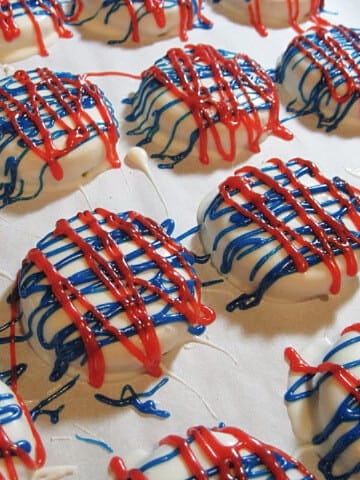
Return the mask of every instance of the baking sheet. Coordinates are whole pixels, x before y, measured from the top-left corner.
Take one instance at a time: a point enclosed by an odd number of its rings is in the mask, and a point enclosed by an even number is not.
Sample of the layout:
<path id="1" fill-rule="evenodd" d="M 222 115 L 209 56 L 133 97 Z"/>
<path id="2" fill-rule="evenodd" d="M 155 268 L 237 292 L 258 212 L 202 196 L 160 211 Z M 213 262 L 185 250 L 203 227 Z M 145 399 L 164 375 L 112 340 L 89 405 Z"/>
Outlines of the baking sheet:
<path id="1" fill-rule="evenodd" d="M 136 398 L 142 404 L 151 398 L 155 409 L 167 413 L 162 417 L 141 413 L 133 406 L 111 407 L 96 400 L 94 391 L 80 381 L 48 405 L 54 415 L 40 415 L 35 422 L 47 449 L 48 465 L 73 466 L 75 479 L 106 479 L 109 459 L 115 454 L 124 457 L 129 465 L 143 451 L 150 451 L 162 437 L 170 433 L 184 434 L 189 426 L 202 424 L 210 427 L 222 422 L 239 427 L 267 442 L 292 453 L 296 447 L 283 400 L 287 382 L 287 366 L 283 358 L 284 348 L 290 345 L 300 349 L 325 336 L 334 337 L 345 326 L 358 320 L 360 294 L 355 280 L 337 297 L 296 304 L 277 303 L 265 299 L 259 306 L 247 311 L 225 312 L 225 304 L 239 293 L 227 282 L 204 288 L 204 302 L 217 310 L 217 320 L 198 341 L 188 344 L 164 360 L 165 382 L 144 375 L 130 382 L 135 392 L 142 394 Z M 123 161 L 122 169 L 107 172 L 77 191 L 67 195 L 42 201 L 16 204 L 0 212 L 0 232 L 1 246 L 0 269 L 1 317 L 3 323 L 9 320 L 9 309 L 5 300 L 23 258 L 31 247 L 52 228 L 59 216 L 67 218 L 82 210 L 101 206 L 115 211 L 136 210 L 159 221 L 169 217 L 176 221 L 175 235 L 181 235 L 196 225 L 196 211 L 201 199 L 232 171 L 234 164 L 215 169 L 198 164 L 180 164 L 174 169 L 159 169 L 154 161 L 150 160 L 148 166 L 156 188 L 143 172 L 128 167 Z M 50 56 L 45 58 L 37 56 L 14 64 L 17 68 L 49 67 L 54 70 L 79 73 L 115 71 L 139 74 L 172 47 L 183 44 L 177 37 L 142 47 L 110 46 L 97 41 L 83 38 L 75 29 L 73 39 L 58 41 L 50 50 Z M 285 142 L 277 138 L 269 138 L 262 144 L 260 153 L 252 156 L 248 161 L 258 166 L 275 155 L 285 160 L 298 156 L 315 161 L 328 176 L 338 175 L 360 187 L 359 138 L 349 138 L 316 130 L 311 121 L 304 122 L 294 119 L 285 123 L 295 136 L 293 141 Z M 215 23 L 212 30 L 194 30 L 189 33 L 189 43 L 211 43 L 214 47 L 247 53 L 267 69 L 274 68 L 279 57 L 295 33 L 289 28 L 269 31 L 268 37 L 262 38 L 250 27 L 240 25 L 221 15 L 208 3 L 204 13 Z M 46 382 L 47 366 L 24 344 L 19 350 L 19 357 L 28 363 L 28 370 L 19 383 L 19 390 L 31 410 L 40 400 L 64 386 L 72 377 L 63 378 L 57 385 Z M 121 101 L 137 88 L 138 80 L 114 75 L 94 79 L 103 89 L 114 105 L 121 123 L 122 133 L 119 149 L 122 161 L 131 145 L 132 138 L 125 135 L 122 120 L 126 106 Z M 360 9 L 357 0 L 327 0 L 326 7 L 330 21 L 360 28 Z M 100 392 L 113 398 L 127 398 L 121 383 L 101 388 Z M 198 267 L 201 278 L 205 281 L 219 279 L 218 275 L 210 264 Z M 197 235 L 190 235 L 184 240 L 195 252 L 203 253 Z M 0 359 L 5 365 L 8 357 L 8 346 L 0 345 Z"/>

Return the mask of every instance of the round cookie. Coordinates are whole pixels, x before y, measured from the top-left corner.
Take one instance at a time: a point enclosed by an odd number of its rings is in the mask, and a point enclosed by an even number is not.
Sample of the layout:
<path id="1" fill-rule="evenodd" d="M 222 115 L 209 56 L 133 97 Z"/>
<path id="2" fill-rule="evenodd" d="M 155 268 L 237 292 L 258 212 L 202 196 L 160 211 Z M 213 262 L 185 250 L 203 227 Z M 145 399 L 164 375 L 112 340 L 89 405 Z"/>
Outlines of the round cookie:
<path id="1" fill-rule="evenodd" d="M 90 179 L 110 167 L 119 167 L 117 143 L 119 137 L 117 120 L 110 102 L 99 88 L 84 77 L 70 73 L 53 72 L 46 68 L 39 68 L 31 71 L 17 70 L 12 74 L 0 79 L 0 121 L 2 133 L 0 141 L 0 209 L 15 202 L 36 198 L 43 191 L 66 191 L 74 188 L 82 182 Z"/>
<path id="2" fill-rule="evenodd" d="M 268 35 L 266 27 L 271 27 L 275 28 L 291 26 L 297 31 L 301 30 L 299 24 L 308 20 L 318 23 L 321 22 L 319 16 L 324 4 L 324 0 L 212 0 L 219 4 L 221 9 L 232 19 L 244 24 L 252 25 L 262 36 Z"/>
<path id="3" fill-rule="evenodd" d="M 198 44 L 180 48 L 171 49 L 151 67 L 144 71 L 137 92 L 129 99 L 130 111 L 125 119 L 136 126 L 127 134 L 139 136 L 138 146 L 150 145 L 152 157 L 159 159 L 163 165 L 172 166 L 191 156 L 203 164 L 217 165 L 217 163 L 234 162 L 245 152 L 258 152 L 260 143 L 267 136 L 272 134 L 288 140 L 293 136 L 281 125 L 278 117 L 279 109 L 279 98 L 272 79 L 258 64 L 246 55 L 216 49 L 210 45 Z"/>
<path id="4" fill-rule="evenodd" d="M 162 226 L 136 212 L 129 212 L 118 215 L 103 209 L 98 209 L 93 213 L 88 211 L 80 213 L 71 220 L 58 220 L 55 230 L 46 236 L 28 254 L 23 262 L 12 298 L 25 333 L 34 349 L 52 368 L 50 380 L 56 381 L 71 368 L 88 376 L 89 383 L 95 387 L 100 387 L 104 381 L 134 376 L 144 371 L 153 376 L 160 376 L 162 355 L 183 344 L 195 335 L 202 333 L 206 325 L 215 320 L 214 312 L 201 303 L 201 284 L 193 268 L 195 258 L 183 247 L 170 237 L 173 227 L 172 221 L 165 221 Z"/>
<path id="5" fill-rule="evenodd" d="M 188 429 L 186 438 L 176 435 L 170 435 L 160 441 L 159 446 L 138 468 L 127 470 L 123 460 L 118 457 L 113 458 L 109 468 L 114 472 L 117 479 L 158 480 L 170 479 L 177 480 L 183 480 L 191 478 L 224 480 L 233 478 L 246 480 L 256 478 L 260 480 L 285 479 L 310 480 L 315 478 L 301 464 L 283 452 L 252 437 L 240 429 L 232 427 L 221 427 L 210 429 L 200 426 Z"/>
<path id="6" fill-rule="evenodd" d="M 46 455 L 41 439 L 34 426 L 28 411 L 19 395 L 0 380 L 0 476 L 5 479 L 12 478 L 28 478 L 29 471 L 33 471 L 43 466 Z"/>
<path id="7" fill-rule="evenodd" d="M 220 184 L 216 192 L 207 196 L 199 207 L 198 220 L 201 227 L 200 233 L 203 244 L 217 270 L 240 289 L 241 295 L 227 306 L 230 311 L 236 308 L 245 309 L 258 305 L 264 294 L 286 301 L 300 301 L 339 292 L 345 280 L 357 274 L 360 254 L 360 209 L 358 191 L 339 178 L 327 179 L 312 162 L 297 158 L 285 163 L 275 158 L 269 160 L 261 169 L 251 166 L 242 167 Z"/>
<path id="8" fill-rule="evenodd" d="M 65 25 L 65 23 L 76 19 L 80 12 L 81 8 L 81 0 L 45 0 L 41 1 L 33 0 L 9 0 L 1 4 L 0 19 L 0 62 L 4 63 L 17 61 L 38 53 L 43 56 L 48 55 L 47 48 L 50 46 L 59 38 L 70 38 L 72 34 Z"/>
<path id="9" fill-rule="evenodd" d="M 321 27 L 311 29 L 293 39 L 282 56 L 277 72 L 278 82 L 283 89 L 288 111 L 293 113 L 297 116 L 312 115 L 317 119 L 317 126 L 329 132 L 341 126 L 358 136 L 360 121 L 360 29 L 352 29 L 342 26 L 332 26 L 331 28 Z"/>
<path id="10" fill-rule="evenodd" d="M 309 363 L 290 347 L 284 352 L 290 367 L 289 387 L 285 397 L 289 415 L 294 432 L 306 449 L 314 453 L 318 463 L 318 469 L 327 480 L 357 478 L 360 466 L 359 459 L 360 446 L 359 409 L 360 398 L 359 394 L 360 372 L 359 350 L 360 334 L 360 324 L 354 324 L 344 330 L 333 344 L 314 345 L 307 349 L 305 356 L 311 359 Z"/>
<path id="11" fill-rule="evenodd" d="M 211 28 L 212 24 L 202 13 L 202 0 L 155 0 L 151 2 L 136 0 L 129 2 L 125 0 L 116 0 L 112 2 L 105 2 L 96 0 L 84 0 L 84 9 L 78 20 L 73 22 L 78 26 L 88 35 L 98 37 L 112 44 L 132 43 L 139 44 L 146 44 L 170 37 L 177 36 L 183 41 L 188 40 L 187 32 L 195 27 Z"/>

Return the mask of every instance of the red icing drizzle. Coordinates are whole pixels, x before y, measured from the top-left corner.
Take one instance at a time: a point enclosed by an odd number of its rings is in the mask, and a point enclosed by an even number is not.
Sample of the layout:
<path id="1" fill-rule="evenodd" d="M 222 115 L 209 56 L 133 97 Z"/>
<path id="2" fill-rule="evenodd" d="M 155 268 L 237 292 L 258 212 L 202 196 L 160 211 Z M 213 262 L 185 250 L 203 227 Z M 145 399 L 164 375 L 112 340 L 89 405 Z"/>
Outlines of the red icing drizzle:
<path id="1" fill-rule="evenodd" d="M 72 16 L 67 16 L 60 5 L 57 0 L 49 0 L 46 5 L 42 0 L 38 0 L 37 5 L 35 8 L 41 10 L 51 18 L 55 30 L 59 37 L 64 38 L 68 38 L 72 36 L 72 33 L 64 27 L 64 23 L 68 21 L 72 21 L 78 18 L 83 6 L 81 0 L 76 0 L 76 7 Z M 21 31 L 16 24 L 16 22 L 10 0 L 0 0 L 0 27 L 5 41 L 10 42 L 21 36 Z M 26 0 L 18 0 L 24 11 L 28 16 L 33 27 L 37 41 L 39 54 L 44 56 L 48 55 L 42 34 L 41 27 L 34 13 Z"/>
<path id="2" fill-rule="evenodd" d="M 160 362 L 162 353 L 155 327 L 138 288 L 144 287 L 148 292 L 155 294 L 177 311 L 184 315 L 188 322 L 193 325 L 206 325 L 214 321 L 214 312 L 200 303 L 200 282 L 183 256 L 184 248 L 173 240 L 153 221 L 134 212 L 129 212 L 129 221 L 121 219 L 116 215 L 103 209 L 97 209 L 96 213 L 106 220 L 107 228 L 117 229 L 127 234 L 137 248 L 143 249 L 144 253 L 177 288 L 177 298 L 172 298 L 160 289 L 142 278 L 136 277 L 127 263 L 124 255 L 107 230 L 101 226 L 93 214 L 89 212 L 80 213 L 78 217 L 100 240 L 106 254 L 106 258 L 78 235 L 66 220 L 59 220 L 54 233 L 57 237 L 64 235 L 79 248 L 88 266 L 122 307 L 130 322 L 135 327 L 143 348 L 138 347 L 131 339 L 110 324 L 107 318 L 56 269 L 39 249 L 34 249 L 29 252 L 27 260 L 34 263 L 46 276 L 57 299 L 68 317 L 75 325 L 84 343 L 88 361 L 89 383 L 95 387 L 100 387 L 104 381 L 105 367 L 104 356 L 94 333 L 88 326 L 82 312 L 90 311 L 105 330 L 115 337 L 144 367 L 150 375 L 157 376 L 161 374 Z M 192 294 L 183 275 L 174 268 L 167 259 L 161 255 L 132 222 L 134 220 L 139 222 L 150 232 L 151 242 L 158 241 L 167 252 L 176 257 L 188 276 L 195 282 L 196 295 Z M 112 268 L 107 258 L 114 262 L 119 273 Z"/>
<path id="3" fill-rule="evenodd" d="M 14 97 L 5 89 L 0 88 L 0 107 L 11 122 L 14 129 L 23 142 L 40 158 L 49 165 L 50 171 L 55 179 L 62 180 L 63 172 L 58 160 L 68 154 L 90 136 L 90 127 L 95 130 L 105 146 L 108 161 L 114 168 L 119 166 L 118 155 L 116 151 L 116 144 L 118 137 L 118 132 L 101 92 L 95 85 L 79 76 L 74 78 L 63 78 L 69 86 L 68 89 L 63 82 L 61 76 L 56 75 L 46 68 L 37 68 L 38 77 L 35 81 L 31 79 L 28 73 L 23 70 L 19 70 L 14 73 L 14 77 L 26 90 L 26 98 L 19 100 Z M 84 95 L 91 97 L 102 120 L 106 126 L 106 131 L 102 130 L 82 106 L 81 101 Z M 44 112 L 53 119 L 56 126 L 65 133 L 65 145 L 60 148 L 55 143 L 51 133 L 44 122 Z M 19 116 L 28 118 L 36 128 L 38 135 L 34 138 L 28 136 L 19 123 Z M 41 94 L 45 87 L 50 92 L 51 104 Z M 66 112 L 66 117 L 62 119 L 56 111 L 60 108 Z M 70 91 L 70 87 L 76 89 L 75 94 Z M 40 137 L 42 145 L 38 145 Z"/>
<path id="4" fill-rule="evenodd" d="M 308 36 L 304 35 L 295 38 L 292 43 L 302 54 L 302 55 L 310 60 L 314 68 L 318 69 L 327 86 L 332 97 L 335 101 L 341 104 L 347 102 L 355 93 L 360 94 L 360 66 L 357 62 L 354 51 L 360 53 L 360 35 L 343 26 L 334 26 L 330 31 L 325 28 L 318 28 L 314 31 L 316 34 L 316 43 Z M 332 33 L 336 29 L 341 35 L 341 40 L 336 39 Z M 344 48 L 343 43 L 351 45 L 352 50 L 348 51 Z M 333 72 L 336 72 L 336 84 L 335 80 Z M 336 88 L 336 85 L 341 85 L 341 88 Z"/>
<path id="5" fill-rule="evenodd" d="M 194 16 L 192 0 L 177 0 L 178 2 L 180 20 L 179 33 L 180 39 L 185 42 L 188 38 L 186 31 L 193 29 Z M 144 7 L 146 12 L 153 15 L 154 21 L 159 28 L 165 28 L 166 24 L 166 18 L 165 13 L 164 0 L 144 0 Z M 132 38 L 134 42 L 140 42 L 139 25 L 139 20 L 137 11 L 132 0 L 124 0 L 130 16 L 132 29 Z M 198 8 L 198 16 L 201 22 L 207 25 L 211 25 L 211 22 L 201 14 L 202 1 L 200 0 Z"/>
<path id="6" fill-rule="evenodd" d="M 314 478 L 301 464 L 295 461 L 283 452 L 256 439 L 239 429 L 232 427 L 215 428 L 211 430 L 201 426 L 190 428 L 187 433 L 192 438 L 193 442 L 174 434 L 161 440 L 160 445 L 168 445 L 178 450 L 182 461 L 186 465 L 189 477 L 204 480 L 210 478 L 191 447 L 195 443 L 212 467 L 216 467 L 218 471 L 219 480 L 227 480 L 232 477 L 241 480 L 246 480 L 248 477 L 243 465 L 242 458 L 243 450 L 256 455 L 276 480 L 285 480 L 290 478 L 276 459 L 274 453 L 277 453 L 291 463 L 305 476 Z M 146 480 L 147 476 L 137 469 L 127 470 L 122 460 L 115 456 L 110 463 L 110 469 L 114 473 L 116 480 Z M 234 443 L 230 445 L 223 445 L 213 432 L 220 432 L 234 436 Z"/>
<path id="7" fill-rule="evenodd" d="M 289 363 L 290 371 L 294 373 L 309 375 L 315 375 L 319 373 L 324 374 L 331 374 L 334 379 L 350 394 L 360 403 L 360 393 L 359 389 L 360 385 L 360 379 L 351 374 L 346 368 L 341 365 L 330 362 L 324 362 L 315 367 L 313 367 L 306 363 L 293 348 L 287 348 L 285 351 L 285 358 Z"/>
<path id="8" fill-rule="evenodd" d="M 356 275 L 358 266 L 354 251 L 349 241 L 359 244 L 360 240 L 342 223 L 338 221 L 325 211 L 312 195 L 310 190 L 299 181 L 288 167 L 280 160 L 275 158 L 268 161 L 275 164 L 281 173 L 289 179 L 289 188 L 283 187 L 265 172 L 251 166 L 245 166 L 236 171 L 234 176 L 230 177 L 218 187 L 224 202 L 243 215 L 250 219 L 278 241 L 292 259 L 296 268 L 300 272 L 305 272 L 309 267 L 307 260 L 299 250 L 303 247 L 319 257 L 328 269 L 333 279 L 329 290 L 333 295 L 339 292 L 341 285 L 341 274 L 333 249 L 339 249 L 343 255 L 346 263 L 347 273 L 350 277 Z M 303 224 L 309 226 L 320 245 L 316 246 L 294 230 L 291 226 L 283 222 L 267 207 L 265 195 L 254 191 L 246 174 L 250 174 L 256 179 L 260 180 L 265 186 L 281 195 L 286 203 L 291 206 Z M 306 166 L 310 169 L 310 175 L 320 184 L 326 185 L 330 196 L 338 201 L 340 205 L 344 208 L 357 229 L 360 230 L 360 217 L 352 203 L 339 192 L 333 182 L 322 175 L 316 166 L 310 162 L 302 159 L 295 159 L 298 164 Z M 255 211 L 250 211 L 239 204 L 230 193 L 235 190 L 239 191 L 245 201 L 252 203 L 255 207 Z M 304 207 L 293 194 L 294 190 L 300 191 L 302 199 L 314 210 L 315 214 L 309 215 Z M 329 236 L 320 225 L 320 221 L 331 227 L 332 232 Z M 356 191 L 347 185 L 349 195 L 354 196 Z"/>
<path id="9" fill-rule="evenodd" d="M 261 36 L 265 36 L 268 34 L 267 30 L 262 22 L 261 5 L 262 0 L 253 0 L 249 2 L 248 9 L 250 23 L 251 23 Z M 298 24 L 300 3 L 299 5 L 299 0 L 286 0 L 288 9 L 288 17 L 289 25 L 299 32 L 303 31 Z M 308 13 L 310 20 L 317 24 L 328 24 L 325 20 L 320 17 L 319 13 L 324 4 L 324 0 L 311 0 L 310 9 Z M 274 15 L 276 15 L 276 8 L 274 8 Z"/>
<path id="10" fill-rule="evenodd" d="M 208 130 L 212 134 L 218 151 L 225 161 L 234 161 L 236 153 L 236 132 L 240 126 L 244 126 L 247 132 L 249 149 L 253 152 L 258 152 L 260 138 L 264 132 L 270 131 L 277 136 L 290 140 L 292 136 L 278 121 L 279 105 L 279 98 L 273 82 L 266 72 L 254 61 L 245 55 L 235 55 L 232 59 L 226 58 L 218 51 L 210 45 L 199 44 L 186 46 L 192 51 L 186 51 L 179 48 L 173 48 L 167 52 L 167 57 L 179 80 L 180 86 L 175 85 L 166 73 L 158 67 L 154 66 L 144 72 L 142 76 L 152 75 L 176 97 L 185 103 L 191 112 L 199 130 L 199 152 L 200 161 L 205 164 L 209 163 L 207 144 Z M 249 88 L 259 96 L 269 105 L 269 117 L 267 125 L 263 126 L 259 113 L 249 93 Z M 200 64 L 211 69 L 213 83 L 210 88 L 202 81 L 195 64 Z M 228 152 L 223 148 L 222 137 L 217 128 L 217 123 L 223 124 L 229 133 L 230 147 Z M 235 83 L 240 89 L 247 102 L 247 109 L 241 107 L 238 103 L 230 84 Z M 242 60 L 251 66 L 261 83 L 251 79 L 239 64 Z M 216 88 L 217 99 L 212 91 L 214 84 Z"/>

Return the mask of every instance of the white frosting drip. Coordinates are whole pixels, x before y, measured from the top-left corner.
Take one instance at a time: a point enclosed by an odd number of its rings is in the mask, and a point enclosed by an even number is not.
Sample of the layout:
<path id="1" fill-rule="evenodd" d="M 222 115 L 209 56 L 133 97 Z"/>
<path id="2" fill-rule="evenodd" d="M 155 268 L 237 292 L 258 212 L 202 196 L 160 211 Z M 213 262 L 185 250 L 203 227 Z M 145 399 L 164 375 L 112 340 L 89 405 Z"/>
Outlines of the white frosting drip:
<path id="1" fill-rule="evenodd" d="M 172 378 L 178 382 L 183 385 L 188 389 L 199 399 L 201 403 L 206 409 L 214 419 L 214 420 L 218 422 L 219 421 L 219 417 L 211 406 L 197 390 L 178 375 L 175 374 L 170 370 L 163 365 L 162 366 L 162 367 L 164 374 Z"/>
<path id="2" fill-rule="evenodd" d="M 71 480 L 75 480 L 79 478 L 78 475 L 78 468 L 75 466 L 56 466 L 52 467 L 47 467 L 40 470 L 34 473 L 30 480 L 59 480 L 71 477 Z"/>
<path id="3" fill-rule="evenodd" d="M 11 75 L 15 72 L 15 68 L 13 66 L 5 64 L 0 64 L 0 78 L 3 77 L 5 77 Z"/>
<path id="4" fill-rule="evenodd" d="M 128 152 L 124 160 L 127 165 L 132 168 L 143 172 L 145 176 L 149 179 L 165 210 L 166 216 L 169 216 L 168 208 L 164 197 L 161 192 L 157 186 L 154 178 L 150 170 L 149 165 L 149 157 L 147 153 L 143 148 L 137 147 L 132 147 Z"/>
<path id="5" fill-rule="evenodd" d="M 9 273 L 7 271 L 1 270 L 0 271 L 0 277 L 2 277 L 11 281 L 12 283 L 15 280 L 13 276 Z"/>

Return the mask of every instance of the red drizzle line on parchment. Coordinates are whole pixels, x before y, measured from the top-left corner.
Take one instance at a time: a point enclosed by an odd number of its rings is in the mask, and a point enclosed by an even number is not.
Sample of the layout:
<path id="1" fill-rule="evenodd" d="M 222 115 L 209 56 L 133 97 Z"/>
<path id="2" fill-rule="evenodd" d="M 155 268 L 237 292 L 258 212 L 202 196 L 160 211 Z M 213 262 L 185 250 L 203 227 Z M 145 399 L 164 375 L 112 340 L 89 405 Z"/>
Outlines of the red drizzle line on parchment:
<path id="1" fill-rule="evenodd" d="M 253 0 L 249 2 L 248 9 L 249 19 L 251 24 L 261 36 L 267 36 L 268 32 L 262 21 L 261 7 L 260 4 L 262 0 Z M 299 0 L 286 0 L 289 14 L 288 16 L 289 24 L 293 29 L 299 33 L 303 31 L 299 25 L 298 21 L 300 4 L 299 5 Z M 309 19 L 316 24 L 329 24 L 325 20 L 321 18 L 319 13 L 324 4 L 324 0 L 311 0 L 311 4 L 309 14 Z M 273 14 L 276 15 L 276 8 L 274 8 Z"/>
<path id="2" fill-rule="evenodd" d="M 312 68 L 320 71 L 323 79 L 326 83 L 332 98 L 339 103 L 346 103 L 355 93 L 360 94 L 360 66 L 357 62 L 355 52 L 360 53 L 360 35 L 356 32 L 349 29 L 343 26 L 333 26 L 330 31 L 325 28 L 318 28 L 310 31 L 310 35 L 304 35 L 296 37 L 292 42 L 293 46 L 300 51 L 303 56 L 311 61 Z M 352 46 L 352 50 L 345 49 L 343 44 Z M 314 32 L 316 39 L 312 39 L 311 32 Z M 337 32 L 341 38 L 335 37 L 334 32 Z M 340 88 L 336 87 L 340 84 Z"/>
<path id="3" fill-rule="evenodd" d="M 233 427 L 221 427 L 210 430 L 202 426 L 190 428 L 187 433 L 192 440 L 175 435 L 167 436 L 159 444 L 166 445 L 178 450 L 180 459 L 186 466 L 189 476 L 198 480 L 207 480 L 209 476 L 191 447 L 195 444 L 210 466 L 218 469 L 217 476 L 222 480 L 226 480 L 230 478 L 236 478 L 240 480 L 246 480 L 248 476 L 243 464 L 241 454 L 245 450 L 247 454 L 255 454 L 276 480 L 286 480 L 290 478 L 276 457 L 275 453 L 284 459 L 286 463 L 297 469 L 305 476 L 310 479 L 315 479 L 302 465 L 283 452 L 258 440 L 241 430 Z M 110 469 L 115 476 L 116 480 L 146 480 L 148 477 L 138 469 L 127 470 L 121 458 L 115 456 L 110 463 Z M 213 432 L 219 432 L 233 436 L 235 440 L 232 445 L 223 445 Z"/>
<path id="4" fill-rule="evenodd" d="M 57 0 L 49 0 L 46 5 L 42 0 L 38 0 L 35 8 L 41 9 L 46 14 L 50 17 L 53 23 L 54 29 L 60 38 L 68 38 L 72 37 L 72 33 L 63 26 L 65 22 L 73 21 L 77 19 L 82 11 L 83 5 L 81 0 L 76 0 L 76 7 L 72 16 L 67 16 Z M 17 25 L 16 20 L 13 13 L 13 9 L 9 0 L 0 0 L 0 29 L 6 42 L 10 42 L 21 36 L 21 31 Z M 34 13 L 26 0 L 18 0 L 18 2 L 23 8 L 25 13 L 29 18 L 34 30 L 38 46 L 39 54 L 46 57 L 48 54 L 44 41 L 40 25 Z"/>
<path id="5" fill-rule="evenodd" d="M 339 293 L 341 285 L 341 273 L 333 250 L 340 250 L 344 257 L 348 276 L 355 276 L 358 270 L 358 266 L 355 254 L 350 242 L 360 245 L 360 239 L 355 235 L 343 224 L 326 212 L 311 194 L 311 190 L 300 182 L 291 170 L 279 158 L 269 159 L 289 181 L 290 188 L 282 187 L 277 180 L 269 176 L 266 172 L 251 166 L 245 166 L 237 170 L 234 175 L 225 180 L 219 187 L 219 192 L 225 202 L 242 215 L 248 218 L 277 240 L 291 258 L 298 272 L 305 272 L 309 267 L 307 260 L 300 250 L 304 246 L 309 251 L 318 256 L 330 272 L 332 279 L 329 291 L 333 294 Z M 249 180 L 248 174 L 262 182 L 267 188 L 280 194 L 286 203 L 291 206 L 303 225 L 308 225 L 319 243 L 319 247 L 307 240 L 299 233 L 289 225 L 283 222 L 267 207 L 266 194 L 255 192 Z M 360 230 L 360 217 L 351 201 L 344 197 L 331 180 L 324 177 L 316 166 L 309 161 L 297 158 L 297 164 L 306 166 L 309 170 L 309 174 L 320 184 L 326 185 L 329 195 L 338 201 L 340 206 L 346 209 L 347 214 L 359 232 Z M 255 210 L 251 211 L 238 203 L 231 193 L 236 190 L 241 194 L 245 203 L 249 202 L 255 206 Z M 293 194 L 294 190 L 300 192 L 301 197 L 315 213 L 309 215 L 306 209 Z M 324 223 L 332 229 L 329 236 L 319 223 Z M 353 197 L 356 195 L 355 190 L 347 184 L 348 194 Z"/>
<path id="6" fill-rule="evenodd" d="M 94 211 L 105 221 L 107 229 L 103 227 L 92 213 L 88 211 L 78 214 L 79 220 L 91 230 L 102 243 L 106 257 L 89 245 L 72 227 L 67 220 L 58 220 L 54 236 L 65 236 L 79 248 L 88 267 L 93 271 L 109 292 L 122 307 L 129 320 L 136 330 L 143 348 L 139 347 L 123 333 L 113 326 L 107 318 L 66 278 L 53 266 L 40 249 L 35 248 L 29 252 L 25 262 L 33 262 L 46 276 L 54 294 L 65 313 L 76 327 L 84 343 L 88 363 L 89 383 L 97 388 L 103 384 L 106 366 L 103 353 L 94 333 L 88 326 L 83 313 L 90 312 L 103 328 L 121 343 L 133 357 L 139 361 L 150 375 L 157 376 L 161 374 L 160 362 L 162 353 L 155 326 L 138 289 L 143 288 L 156 295 L 186 318 L 191 325 L 206 325 L 212 322 L 215 316 L 213 311 L 200 303 L 200 282 L 188 263 L 183 257 L 184 247 L 177 243 L 155 222 L 135 212 L 128 212 L 129 220 L 125 220 L 104 209 Z M 157 267 L 177 287 L 177 298 L 173 298 L 161 289 L 142 278 L 136 277 L 127 263 L 124 255 L 109 233 L 109 229 L 124 232 L 129 238 Z M 186 278 L 173 267 L 169 261 L 156 251 L 155 242 L 160 242 L 162 248 L 175 257 L 195 286 L 195 295 L 190 291 Z M 152 244 L 147 240 L 133 221 L 140 223 L 150 233 Z M 112 269 L 111 261 L 117 267 Z"/>
<path id="7" fill-rule="evenodd" d="M 92 128 L 101 139 L 105 147 L 107 159 L 114 168 L 119 166 L 118 155 L 115 148 L 118 136 L 118 132 L 101 92 L 95 85 L 79 76 L 67 77 L 63 79 L 46 68 L 39 68 L 35 71 L 39 74 L 36 80 L 31 79 L 29 73 L 23 70 L 19 70 L 14 73 L 14 78 L 26 90 L 26 98 L 16 99 L 6 88 L 0 88 L 0 107 L 11 123 L 16 133 L 26 145 L 30 149 L 40 158 L 47 163 L 54 178 L 61 181 L 63 174 L 63 170 L 58 160 L 69 153 L 81 143 L 89 138 Z M 49 129 L 44 122 L 44 111 L 61 130 L 65 132 L 66 138 L 65 144 L 62 148 L 58 148 Z M 93 119 L 82 105 L 82 98 L 86 95 L 91 97 L 106 127 L 105 132 Z M 27 117 L 35 127 L 38 133 L 34 138 L 29 136 L 22 128 L 19 119 Z M 48 103 L 42 95 L 44 88 L 49 92 L 51 102 Z M 66 116 L 63 118 L 58 115 L 57 108 L 66 111 Z M 69 88 L 77 89 L 73 94 Z M 37 145 L 41 139 L 41 144 Z"/>
<path id="8" fill-rule="evenodd" d="M 179 29 L 179 36 L 182 41 L 186 41 L 188 37 L 186 32 L 192 29 L 194 20 L 194 13 L 192 0 L 177 0 L 179 11 L 180 22 Z M 164 0 L 144 0 L 144 5 L 145 11 L 153 16 L 156 24 L 159 28 L 164 28 L 166 25 L 166 20 Z M 138 14 L 132 0 L 125 0 L 124 2 L 128 10 L 131 19 L 132 35 L 132 40 L 137 43 L 140 42 L 139 23 Z M 201 22 L 206 25 L 211 25 L 211 22 L 201 13 L 202 5 L 202 1 L 200 0 L 197 14 Z"/>
<path id="9" fill-rule="evenodd" d="M 284 355 L 289 364 L 290 372 L 297 374 L 309 375 L 324 374 L 331 374 L 334 379 L 350 394 L 354 397 L 357 402 L 360 403 L 360 393 L 359 389 L 360 385 L 360 379 L 350 373 L 344 366 L 328 361 L 320 363 L 318 366 L 314 367 L 305 362 L 297 352 L 293 348 L 289 347 L 285 349 Z M 357 329 L 352 326 L 344 330 L 343 333 L 350 331 L 354 331 Z"/>
<path id="10" fill-rule="evenodd" d="M 179 86 L 175 85 L 167 74 L 159 67 L 155 65 L 144 72 L 143 76 L 151 75 L 175 96 L 186 104 L 191 112 L 199 130 L 199 137 L 200 161 L 205 164 L 209 163 L 207 144 L 208 130 L 212 134 L 218 151 L 226 161 L 233 161 L 236 154 L 236 132 L 241 125 L 245 126 L 248 137 L 248 147 L 253 152 L 258 152 L 260 137 L 265 131 L 270 131 L 275 135 L 289 140 L 293 137 L 288 130 L 281 126 L 278 119 L 279 107 L 279 98 L 273 82 L 269 76 L 256 62 L 246 55 L 236 55 L 230 59 L 226 58 L 212 46 L 201 44 L 187 46 L 188 51 L 178 48 L 170 49 L 166 55 L 180 82 Z M 269 107 L 269 118 L 266 126 L 263 126 L 259 113 L 248 92 L 249 86 Z M 210 88 L 205 85 L 196 69 L 196 62 L 211 68 L 213 82 Z M 224 140 L 216 128 L 216 122 L 224 124 L 228 130 L 230 143 L 229 151 L 227 153 L 222 144 Z M 247 103 L 247 109 L 240 106 L 234 94 L 231 83 L 236 83 Z M 260 81 L 252 80 L 239 64 L 241 59 L 247 63 Z M 215 94 L 219 97 L 214 99 L 213 85 L 217 86 Z"/>

